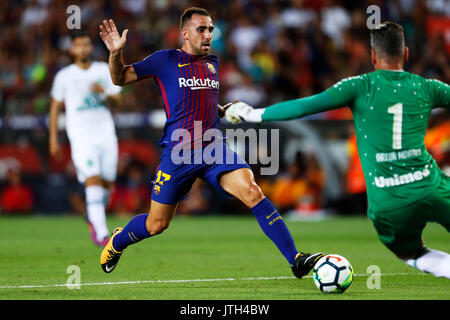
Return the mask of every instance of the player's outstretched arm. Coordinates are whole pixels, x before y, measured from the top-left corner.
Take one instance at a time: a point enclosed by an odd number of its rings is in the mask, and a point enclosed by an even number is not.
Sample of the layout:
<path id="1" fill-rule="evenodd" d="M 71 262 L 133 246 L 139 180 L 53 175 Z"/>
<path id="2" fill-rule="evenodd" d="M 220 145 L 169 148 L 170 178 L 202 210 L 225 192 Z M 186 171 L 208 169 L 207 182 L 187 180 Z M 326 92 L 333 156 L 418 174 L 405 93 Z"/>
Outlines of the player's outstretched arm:
<path id="1" fill-rule="evenodd" d="M 241 102 L 234 104 L 226 111 L 225 115 L 228 120 L 235 124 L 242 121 L 258 123 L 260 122 L 290 120 L 303 117 L 309 115 L 331 110 L 350 105 L 355 100 L 358 95 L 359 86 L 362 80 L 362 77 L 350 77 L 340 81 L 328 89 L 318 94 L 312 96 L 280 102 L 263 109 L 254 109 L 250 106 Z"/>
<path id="2" fill-rule="evenodd" d="M 234 124 L 236 124 L 242 121 L 256 123 L 271 121 L 276 121 L 289 120 L 303 117 L 309 115 L 333 109 L 339 106 L 328 92 L 323 92 L 316 95 L 299 99 L 295 99 L 282 102 L 272 105 L 266 108 L 256 109 L 243 102 L 239 102 L 232 105 L 226 112 L 226 119 Z"/>
<path id="3" fill-rule="evenodd" d="M 325 91 L 318 94 L 307 97 L 285 101 L 267 107 L 261 117 L 263 122 L 270 121 L 277 121 L 294 119 L 338 108 L 343 105 L 340 103 L 336 103 L 335 99 L 331 96 L 329 92 Z"/>
<path id="4" fill-rule="evenodd" d="M 124 64 L 122 51 L 126 42 L 126 36 L 128 32 L 128 28 L 124 30 L 121 36 L 120 36 L 113 20 L 109 19 L 110 20 L 103 20 L 103 25 L 100 25 L 100 36 L 110 53 L 109 58 L 109 67 L 113 84 L 121 86 L 136 81 L 138 78 L 134 70 L 133 66 Z"/>

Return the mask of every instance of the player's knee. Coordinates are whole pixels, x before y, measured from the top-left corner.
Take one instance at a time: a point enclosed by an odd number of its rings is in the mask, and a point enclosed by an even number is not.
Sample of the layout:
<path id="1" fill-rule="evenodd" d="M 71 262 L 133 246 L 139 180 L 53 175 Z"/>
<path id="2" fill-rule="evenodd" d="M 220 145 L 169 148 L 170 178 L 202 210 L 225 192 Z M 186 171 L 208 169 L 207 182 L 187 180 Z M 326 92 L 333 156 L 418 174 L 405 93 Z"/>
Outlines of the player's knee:
<path id="1" fill-rule="evenodd" d="M 152 221 L 150 225 L 147 227 L 149 232 L 152 236 L 160 234 L 169 227 L 170 222 L 165 220 L 161 220 L 156 220 Z"/>
<path id="2" fill-rule="evenodd" d="M 86 187 L 96 185 L 102 186 L 103 184 L 102 180 L 100 176 L 96 175 L 97 176 L 92 176 L 87 178 L 85 181 L 85 185 Z"/>
<path id="3" fill-rule="evenodd" d="M 249 208 L 253 207 L 261 201 L 264 197 L 264 195 L 262 191 L 258 185 L 254 183 L 251 183 L 244 187 L 243 190 L 244 201 L 247 205 Z"/>

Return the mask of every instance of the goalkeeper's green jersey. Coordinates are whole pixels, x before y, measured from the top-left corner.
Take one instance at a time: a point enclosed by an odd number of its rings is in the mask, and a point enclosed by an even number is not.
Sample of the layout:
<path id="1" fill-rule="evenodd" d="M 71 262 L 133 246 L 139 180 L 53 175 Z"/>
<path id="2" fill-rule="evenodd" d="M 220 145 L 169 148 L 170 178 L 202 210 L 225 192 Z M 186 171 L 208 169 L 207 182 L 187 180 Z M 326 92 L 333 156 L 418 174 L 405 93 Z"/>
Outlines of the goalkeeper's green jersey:
<path id="1" fill-rule="evenodd" d="M 435 161 L 425 148 L 424 139 L 431 109 L 439 107 L 450 109 L 450 86 L 440 81 L 427 79 L 404 71 L 378 70 L 377 71 L 344 79 L 322 93 L 316 96 L 318 104 L 314 105 L 314 96 L 309 98 L 309 105 L 301 116 L 348 105 L 352 110 L 357 138 L 358 150 L 365 177 L 369 206 L 372 211 L 382 211 L 404 206 L 428 195 L 439 185 L 441 173 Z M 261 118 L 265 121 L 271 118 L 271 111 L 275 115 L 275 108 L 269 107 Z M 305 99 L 297 99 L 297 108 L 301 107 L 298 102 Z M 280 120 L 279 108 L 277 118 L 272 120 Z"/>

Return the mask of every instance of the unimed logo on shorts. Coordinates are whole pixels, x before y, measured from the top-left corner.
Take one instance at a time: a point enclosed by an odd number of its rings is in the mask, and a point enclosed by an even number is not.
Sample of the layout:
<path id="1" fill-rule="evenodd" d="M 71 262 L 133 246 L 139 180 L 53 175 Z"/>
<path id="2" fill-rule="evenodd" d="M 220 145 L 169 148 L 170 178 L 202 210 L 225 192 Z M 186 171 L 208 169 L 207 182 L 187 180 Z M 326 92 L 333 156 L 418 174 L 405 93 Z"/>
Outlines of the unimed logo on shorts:
<path id="1" fill-rule="evenodd" d="M 181 128 L 174 130 L 170 138 L 172 142 L 175 142 L 175 146 L 171 151 L 171 160 L 174 165 L 189 164 L 244 164 L 244 154 L 248 159 L 247 163 L 253 165 L 260 165 L 260 175 L 274 175 L 278 173 L 279 169 L 279 129 L 257 129 L 251 128 L 244 130 L 240 128 L 236 129 L 226 129 L 225 138 L 221 130 L 213 128 L 202 131 L 202 121 L 194 121 L 194 127 L 193 134 L 187 129 Z M 233 152 L 224 152 L 223 144 L 225 139 L 231 149 L 235 150 L 239 157 Z"/>

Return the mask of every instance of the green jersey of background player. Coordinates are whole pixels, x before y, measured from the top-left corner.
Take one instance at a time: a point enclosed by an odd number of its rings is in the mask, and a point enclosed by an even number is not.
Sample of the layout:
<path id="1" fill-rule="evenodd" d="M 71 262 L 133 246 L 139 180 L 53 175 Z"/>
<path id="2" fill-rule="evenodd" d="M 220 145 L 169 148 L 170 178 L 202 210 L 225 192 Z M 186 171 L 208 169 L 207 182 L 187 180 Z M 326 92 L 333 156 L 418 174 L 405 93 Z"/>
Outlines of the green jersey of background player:
<path id="1" fill-rule="evenodd" d="M 450 255 L 441 251 L 425 248 L 422 239 L 422 232 L 427 222 L 438 222 L 450 232 L 450 178 L 444 175 L 425 148 L 424 139 L 430 113 L 433 108 L 450 108 L 450 86 L 440 81 L 427 79 L 404 71 L 403 67 L 409 53 L 404 41 L 403 27 L 393 22 L 386 22 L 371 30 L 371 56 L 375 71 L 365 74 L 344 79 L 322 93 L 309 97 L 281 102 L 264 109 L 254 109 L 245 103 L 239 102 L 231 106 L 226 115 L 231 122 L 237 123 L 243 120 L 249 122 L 261 122 L 292 119 L 348 105 L 352 110 L 357 138 L 358 150 L 366 181 L 369 206 L 368 215 L 372 221 L 382 242 L 404 262 L 420 270 L 450 279 Z"/>

